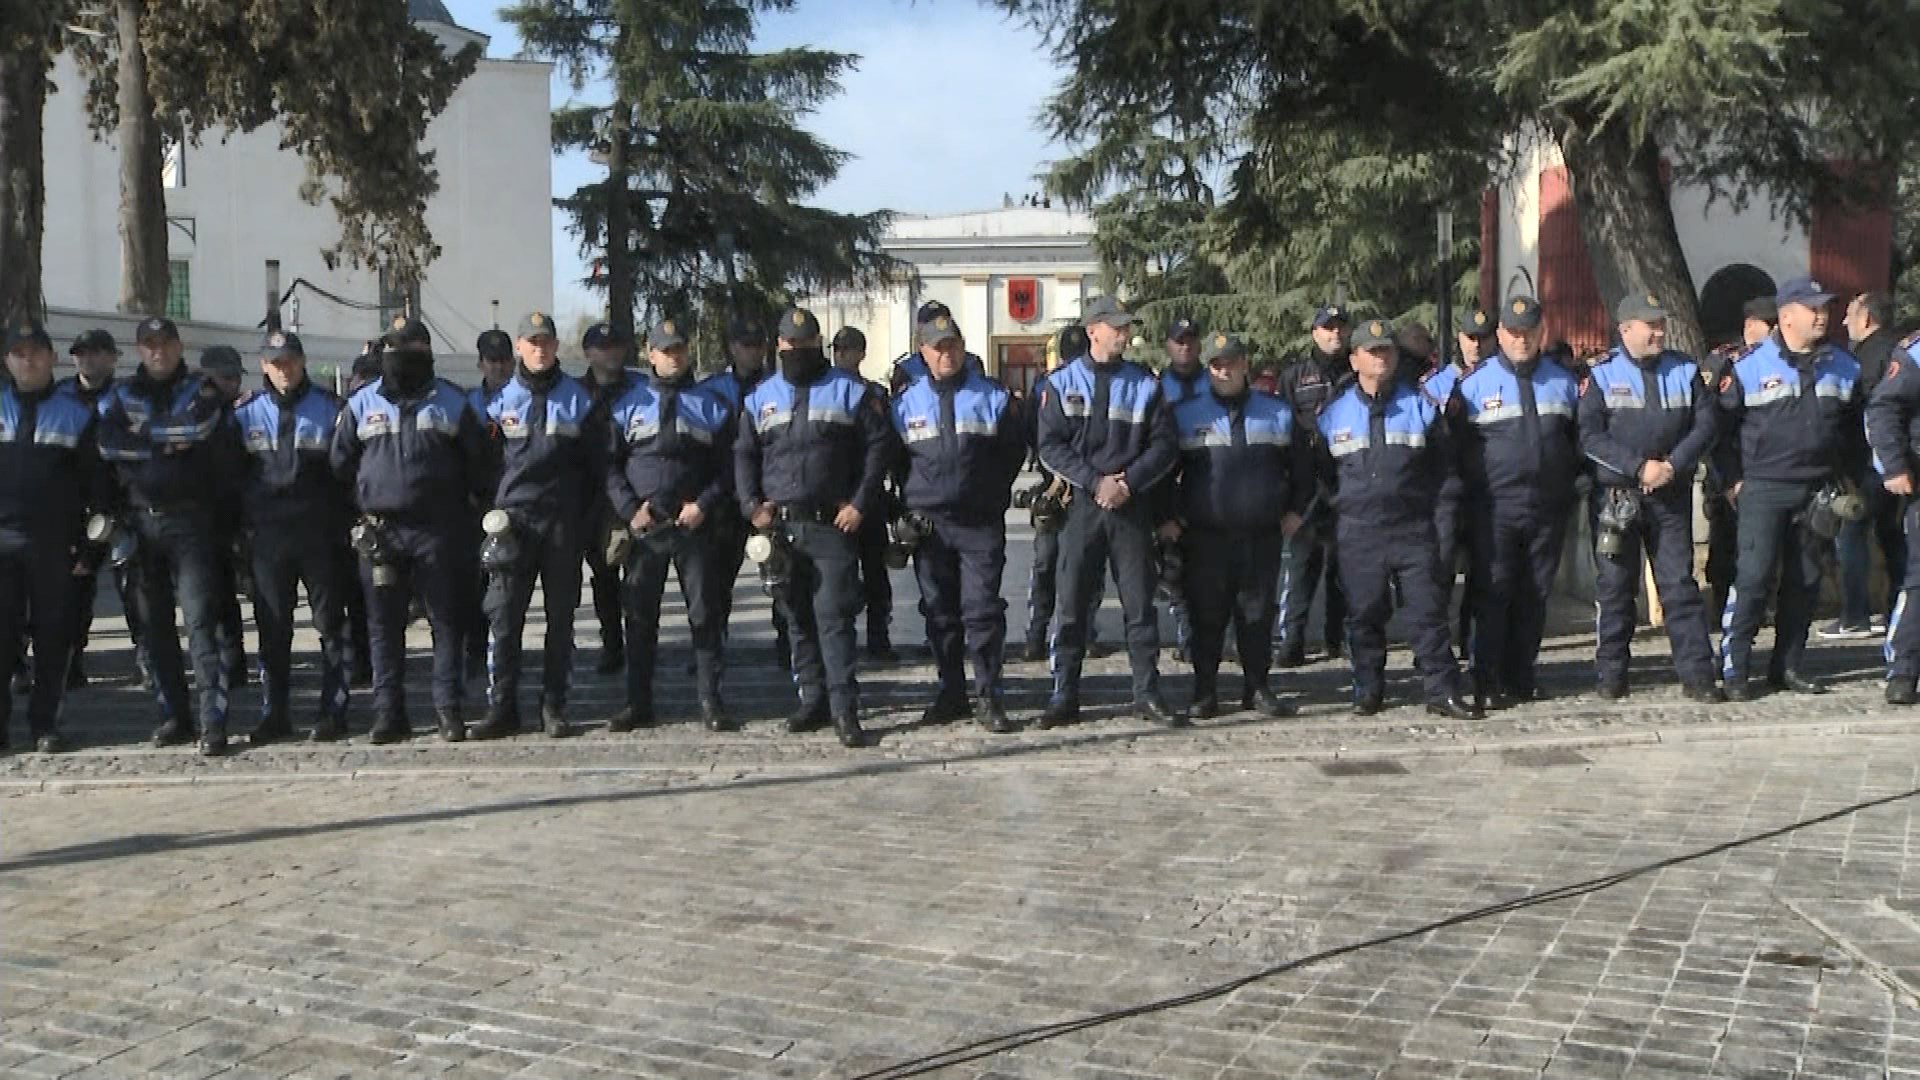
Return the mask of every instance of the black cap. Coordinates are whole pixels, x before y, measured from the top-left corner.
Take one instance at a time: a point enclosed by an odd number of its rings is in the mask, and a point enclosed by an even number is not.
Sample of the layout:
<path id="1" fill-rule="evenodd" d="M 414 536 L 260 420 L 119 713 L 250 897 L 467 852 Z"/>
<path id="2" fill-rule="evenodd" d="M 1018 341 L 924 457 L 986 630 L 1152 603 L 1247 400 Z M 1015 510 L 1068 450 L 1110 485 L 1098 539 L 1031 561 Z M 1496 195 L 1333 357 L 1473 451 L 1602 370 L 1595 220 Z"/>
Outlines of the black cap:
<path id="1" fill-rule="evenodd" d="M 107 352 L 118 355 L 120 351 L 114 338 L 108 331 L 102 328 L 94 328 L 86 331 L 77 338 L 69 350 L 70 354 L 85 352 Z"/>
<path id="2" fill-rule="evenodd" d="M 1511 298 L 1501 312 L 1500 321 L 1501 325 L 1509 330 L 1524 331 L 1539 327 L 1543 319 L 1542 307 L 1534 297 L 1521 295 Z"/>
<path id="3" fill-rule="evenodd" d="M 751 346 L 763 346 L 766 342 L 765 330 L 758 322 L 745 318 L 735 318 L 728 323 L 727 342 Z"/>
<path id="4" fill-rule="evenodd" d="M 1393 328 L 1386 320 L 1372 319 L 1360 323 L 1355 326 L 1351 342 L 1353 348 L 1361 350 L 1395 345 Z"/>
<path id="5" fill-rule="evenodd" d="M 1346 308 L 1337 304 L 1328 304 L 1317 309 L 1313 317 L 1312 326 L 1316 328 L 1327 326 L 1335 322 L 1347 322 L 1349 318 Z"/>
<path id="6" fill-rule="evenodd" d="M 368 379 L 379 377 L 382 372 L 379 354 L 372 352 L 364 352 L 355 357 L 351 365 L 351 373 L 355 378 Z"/>
<path id="7" fill-rule="evenodd" d="M 1090 342 L 1085 328 L 1076 324 L 1063 327 L 1057 335 L 1057 346 L 1060 358 L 1064 361 L 1087 353 L 1090 349 Z"/>
<path id="8" fill-rule="evenodd" d="M 51 350 L 53 346 L 50 336 L 40 322 L 28 316 L 21 316 L 7 326 L 4 352 L 11 352 L 21 344 L 36 344 Z"/>
<path id="9" fill-rule="evenodd" d="M 1655 322 L 1665 320 L 1669 315 L 1656 294 L 1650 293 L 1630 293 L 1621 299 L 1615 310 L 1616 321 L 1620 323 L 1635 321 Z"/>
<path id="10" fill-rule="evenodd" d="M 788 311 L 780 321 L 777 333 L 778 339 L 790 341 L 803 341 L 819 338 L 821 330 L 818 320 L 811 312 L 803 308 L 795 308 Z"/>
<path id="11" fill-rule="evenodd" d="M 153 340 L 177 340 L 179 336 L 177 327 L 173 321 L 162 316 L 153 315 L 144 318 L 135 330 L 135 342 L 143 343 Z"/>
<path id="12" fill-rule="evenodd" d="M 663 351 L 670 348 L 687 345 L 687 340 L 676 320 L 668 319 L 656 324 L 648 333 L 648 345 L 650 349 Z"/>
<path id="13" fill-rule="evenodd" d="M 1773 297 L 1764 295 L 1752 298 L 1743 305 L 1743 319 L 1764 321 L 1770 325 L 1778 323 L 1778 310 L 1777 303 Z"/>
<path id="14" fill-rule="evenodd" d="M 1477 308 L 1462 315 L 1458 332 L 1477 338 L 1492 335 L 1495 331 L 1495 324 L 1486 311 Z"/>
<path id="15" fill-rule="evenodd" d="M 916 326 L 924 324 L 939 316 L 951 317 L 951 311 L 947 305 L 937 300 L 929 300 L 921 304 L 917 310 L 915 320 Z"/>
<path id="16" fill-rule="evenodd" d="M 918 329 L 917 341 L 922 345 L 937 345 L 948 340 L 959 340 L 962 336 L 960 330 L 952 318 L 947 315 L 937 315 L 931 320 L 921 325 Z"/>
<path id="17" fill-rule="evenodd" d="M 551 316 L 545 312 L 533 311 L 524 316 L 519 323 L 516 336 L 521 339 L 537 338 L 543 336 L 557 338 L 557 329 Z"/>
<path id="18" fill-rule="evenodd" d="M 261 347 L 262 360 L 275 360 L 291 355 L 305 356 L 302 341 L 294 334 L 274 331 L 266 336 Z"/>
<path id="19" fill-rule="evenodd" d="M 1189 317 L 1183 316 L 1174 320 L 1167 331 L 1167 341 L 1182 341 L 1198 337 L 1201 333 L 1201 329 L 1197 321 Z"/>
<path id="20" fill-rule="evenodd" d="M 583 333 L 582 349 L 613 347 L 619 347 L 627 344 L 625 336 L 609 322 L 596 322 Z"/>
<path id="21" fill-rule="evenodd" d="M 1248 357 L 1248 350 L 1243 341 L 1235 335 L 1217 332 L 1208 337 L 1202 351 L 1201 358 L 1203 362 L 1210 364 L 1219 359 L 1236 357 L 1244 359 Z"/>
<path id="22" fill-rule="evenodd" d="M 431 336 L 423 321 L 417 318 L 410 319 L 404 316 L 395 315 L 391 322 L 389 331 L 380 339 L 385 349 L 393 350 L 414 348 L 431 349 Z"/>
<path id="23" fill-rule="evenodd" d="M 867 342 L 863 332 L 854 326 L 843 326 L 836 332 L 831 341 L 831 347 L 864 350 L 867 346 Z"/>
<path id="24" fill-rule="evenodd" d="M 489 329 L 478 336 L 475 347 L 477 356 L 483 360 L 511 360 L 514 354 L 513 340 L 503 331 L 498 329 Z"/>
<path id="25" fill-rule="evenodd" d="M 1097 323 L 1102 323 L 1115 328 L 1124 328 L 1133 324 L 1136 319 L 1112 296 L 1101 296 L 1092 300 L 1083 311 L 1082 324 L 1087 327 Z"/>
<path id="26" fill-rule="evenodd" d="M 216 374 L 237 376 L 244 374 L 244 364 L 238 351 L 230 346 L 222 345 L 215 345 L 207 348 L 201 353 L 198 364 L 199 370 Z"/>

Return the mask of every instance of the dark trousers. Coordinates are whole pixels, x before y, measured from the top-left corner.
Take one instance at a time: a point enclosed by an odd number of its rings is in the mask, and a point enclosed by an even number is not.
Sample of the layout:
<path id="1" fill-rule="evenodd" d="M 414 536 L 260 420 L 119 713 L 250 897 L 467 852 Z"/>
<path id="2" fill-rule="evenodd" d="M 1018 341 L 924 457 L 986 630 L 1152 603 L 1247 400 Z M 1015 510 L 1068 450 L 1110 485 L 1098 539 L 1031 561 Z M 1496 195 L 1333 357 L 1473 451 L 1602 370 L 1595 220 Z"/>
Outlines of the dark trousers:
<path id="1" fill-rule="evenodd" d="M 1796 519 L 1807 506 L 1817 485 L 1752 479 L 1743 485 L 1737 502 L 1739 547 L 1736 579 L 1723 616 L 1722 675 L 1729 679 L 1743 679 L 1749 676 L 1751 651 L 1778 575 L 1778 599 L 1775 609 L 1776 642 L 1769 664 L 1769 675 L 1775 678 L 1798 668 L 1804 654 L 1814 600 L 1821 574 L 1822 544 L 1811 540 Z"/>
<path id="2" fill-rule="evenodd" d="M 475 514 L 461 523 L 464 550 L 477 554 L 468 564 L 470 568 L 460 599 L 461 636 L 464 643 L 466 674 L 471 675 L 484 669 L 491 635 L 488 601 L 491 577 L 478 566 L 477 553 L 483 541 L 479 514 Z"/>
<path id="3" fill-rule="evenodd" d="M 457 710 L 461 705 L 463 652 L 468 624 L 467 599 L 475 571 L 474 555 L 464 541 L 467 535 L 463 521 L 398 523 L 389 519 L 385 527 L 400 556 L 398 584 L 386 587 L 373 586 L 370 567 L 361 559 L 361 582 L 367 598 L 375 709 L 380 716 L 405 720 L 404 696 L 405 640 L 412 596 L 417 593 L 424 604 L 432 634 L 432 698 L 436 709 Z"/>
<path id="4" fill-rule="evenodd" d="M 717 628 L 723 644 L 729 635 L 736 583 L 745 560 L 745 547 L 751 531 L 734 507 L 728 507 L 715 513 L 712 521 L 707 527 L 713 530 L 714 572 L 711 576 L 711 602 Z M 771 620 L 777 635 L 784 638 L 788 635 L 788 623 L 781 607 L 776 601 L 772 611 Z M 724 651 L 721 669 L 724 673 Z"/>
<path id="5" fill-rule="evenodd" d="M 697 685 L 702 701 L 719 702 L 721 631 L 713 603 L 715 589 L 712 581 L 720 559 L 712 534 L 704 527 L 691 532 L 678 528 L 656 529 L 644 536 L 634 538 L 624 576 L 625 657 L 627 705 L 650 714 L 657 657 L 662 600 L 669 569 L 677 573 L 691 633 L 695 660 Z"/>
<path id="6" fill-rule="evenodd" d="M 1717 613 L 1725 611 L 1729 594 L 1734 585 L 1738 562 L 1738 512 L 1719 491 L 1704 490 L 1704 511 L 1708 529 L 1707 554 L 1704 571 L 1711 595 L 1710 611 Z"/>
<path id="7" fill-rule="evenodd" d="M 1402 604 L 1401 612 L 1415 663 L 1429 701 L 1442 700 L 1458 692 L 1458 665 L 1449 641 L 1446 598 L 1430 516 L 1397 523 L 1339 522 L 1334 536 L 1342 552 L 1339 570 L 1350 608 L 1347 624 L 1347 638 L 1356 700 L 1383 697 L 1387 647 L 1387 626 L 1394 613 L 1393 585 L 1398 582 Z"/>
<path id="8" fill-rule="evenodd" d="M 34 644 L 32 659 L 33 685 L 28 701 L 28 723 L 31 736 L 51 734 L 56 730 L 71 656 L 75 608 L 71 558 L 62 542 L 32 544 L 20 550 L 0 554 L 0 744 L 4 744 L 12 709 L 11 682 L 20 659 L 29 610 L 32 616 Z"/>
<path id="9" fill-rule="evenodd" d="M 913 558 L 928 642 L 934 654 L 941 698 L 957 699 L 966 697 L 965 662 L 971 660 L 974 696 L 985 699 L 1000 697 L 1006 632 L 1006 604 L 1000 595 L 1006 560 L 1005 523 L 965 524 L 934 517 L 932 533 L 922 540 Z"/>
<path id="10" fill-rule="evenodd" d="M 238 683 L 244 675 L 246 664 L 243 617 L 239 598 L 240 592 L 239 556 L 235 550 L 231 534 L 222 533 L 215 553 L 218 578 L 218 630 L 220 654 L 229 686 Z"/>
<path id="11" fill-rule="evenodd" d="M 1638 514 L 1625 535 L 1622 553 L 1609 557 L 1595 553 L 1596 593 L 1596 671 L 1601 684 L 1619 682 L 1627 678 L 1631 643 L 1637 623 L 1637 600 L 1641 579 L 1641 554 L 1644 549 L 1662 606 L 1676 672 L 1686 686 L 1711 686 L 1716 679 L 1705 605 L 1692 571 L 1693 555 L 1691 489 L 1685 484 L 1670 484 L 1664 496 L 1640 496 Z M 1591 499 L 1591 515 L 1597 515 L 1607 496 L 1607 488 L 1596 486 Z"/>
<path id="12" fill-rule="evenodd" d="M 1292 651 L 1304 650 L 1308 620 L 1315 589 L 1325 581 L 1323 640 L 1330 644 L 1344 639 L 1350 601 L 1344 590 L 1338 555 L 1324 543 L 1316 543 L 1304 551 L 1296 547 L 1287 563 L 1279 587 L 1278 605 L 1280 612 L 1281 646 Z"/>
<path id="13" fill-rule="evenodd" d="M 1196 529 L 1184 533 L 1185 593 L 1191 620 L 1189 655 L 1194 671 L 1195 698 L 1211 697 L 1217 693 L 1217 673 L 1223 657 L 1226 631 L 1230 623 L 1235 632 L 1244 684 L 1249 691 L 1267 686 L 1271 663 L 1271 634 L 1284 540 L 1279 532 L 1224 532 Z"/>
<path id="14" fill-rule="evenodd" d="M 541 586 L 546 617 L 542 677 L 543 703 L 557 709 L 565 705 L 570 687 L 575 616 L 582 585 L 582 559 L 579 516 L 557 515 L 538 520 L 515 515 L 515 527 L 522 557 L 512 569 L 495 574 L 489 587 L 487 606 L 490 628 L 487 659 L 489 705 L 512 714 L 517 709 L 522 657 L 522 639 L 536 578 Z"/>
<path id="15" fill-rule="evenodd" d="M 1480 593 L 1471 646 L 1474 682 L 1485 691 L 1498 687 L 1523 695 L 1536 687 L 1536 663 L 1545 628 L 1548 601 L 1558 568 L 1568 515 L 1556 506 L 1511 507 L 1496 499 L 1493 503 L 1471 502 Z"/>
<path id="16" fill-rule="evenodd" d="M 793 669 L 803 706 L 816 707 L 824 696 L 834 716 L 853 716 L 859 707 L 855 659 L 855 621 L 862 599 L 858 567 L 857 541 L 827 523 L 798 522 L 788 525 L 792 562 L 790 583 L 776 599 L 776 605 L 784 613 L 791 636 Z"/>
<path id="17" fill-rule="evenodd" d="M 334 551 L 336 580 L 340 582 L 345 611 L 345 638 L 349 657 L 355 667 L 371 671 L 371 662 L 368 617 L 365 592 L 358 586 L 358 557 L 349 544 L 343 542 L 335 545 Z"/>
<path id="18" fill-rule="evenodd" d="M 1841 576 L 1843 607 L 1840 619 L 1843 626 L 1868 626 L 1872 615 L 1890 611 L 1901 591 L 1906 561 L 1906 546 L 1903 534 L 1903 499 L 1886 492 L 1878 475 L 1870 471 L 1860 480 L 1859 491 L 1866 504 L 1866 515 L 1862 520 L 1844 523 L 1835 542 Z M 1886 601 L 1879 603 L 1869 595 L 1870 544 L 1879 548 L 1882 554 L 1888 580 Z"/>
<path id="19" fill-rule="evenodd" d="M 101 566 L 92 573 L 71 577 L 74 595 L 72 649 L 74 663 L 79 663 L 90 640 L 90 632 L 97 603 L 99 581 L 102 574 L 111 573 L 120 599 L 130 638 L 134 647 L 138 666 L 144 671 L 147 666 L 143 636 L 137 614 L 130 568 Z"/>
<path id="20" fill-rule="evenodd" d="M 623 567 L 609 563 L 606 556 L 607 541 L 616 524 L 625 527 L 625 523 L 616 523 L 612 511 L 603 505 L 591 516 L 583 542 L 593 609 L 599 629 L 601 648 L 610 655 L 624 652 L 622 586 Z"/>
<path id="21" fill-rule="evenodd" d="M 1059 575 L 1060 585 L 1052 661 L 1055 699 L 1076 701 L 1093 611 L 1090 602 L 1111 564 L 1121 600 L 1135 701 L 1140 701 L 1158 692 L 1156 611 L 1153 603 L 1155 583 L 1153 541 L 1148 508 L 1141 498 L 1130 499 L 1119 511 L 1105 511 L 1089 497 L 1078 494 L 1070 506 L 1060 538 Z"/>
<path id="22" fill-rule="evenodd" d="M 1027 642 L 1049 642 L 1049 629 L 1056 608 L 1061 529 L 1035 530 L 1028 586 L 1028 615 Z M 1090 640 L 1097 640 L 1096 615 L 1104 600 L 1106 577 L 1102 575 L 1096 582 L 1093 594 L 1088 599 L 1088 628 L 1086 632 Z"/>
<path id="23" fill-rule="evenodd" d="M 1473 536 L 1464 496 L 1443 496 L 1436 502 L 1434 518 L 1436 533 L 1436 551 L 1441 567 L 1443 588 L 1451 607 L 1453 589 L 1463 550 L 1466 556 L 1466 580 L 1461 596 L 1457 619 L 1457 641 L 1464 645 L 1471 641 L 1474 609 L 1478 601 L 1479 585 L 1475 570 Z"/>
<path id="24" fill-rule="evenodd" d="M 164 720 L 191 727 L 193 720 L 175 617 L 176 600 L 184 615 L 199 702 L 200 734 L 218 736 L 226 733 L 229 685 L 221 651 L 221 614 L 219 557 L 214 548 L 215 529 L 212 515 L 203 511 L 156 513 L 140 509 L 131 513 L 139 539 L 136 573 L 138 608 Z"/>
<path id="25" fill-rule="evenodd" d="M 338 543 L 333 530 L 282 522 L 254 533 L 251 548 L 254 611 L 259 640 L 263 722 L 283 723 L 288 720 L 291 658 L 297 593 L 304 586 L 311 620 L 319 636 L 321 677 L 319 712 L 324 719 L 343 720 L 349 703 L 347 670 L 349 653 L 345 607 L 347 594 L 352 591 L 339 574 Z"/>
<path id="26" fill-rule="evenodd" d="M 890 647 L 890 624 L 893 601 L 893 592 L 887 560 L 888 536 L 886 521 L 877 517 L 865 521 L 857 534 L 861 583 L 866 625 L 866 644 L 868 648 Z"/>
<path id="27" fill-rule="evenodd" d="M 1920 500 L 1907 499 L 1903 508 L 1902 517 L 1906 534 L 1906 563 L 1895 605 L 1889 619 L 1887 639 L 1884 649 L 1890 679 L 1903 678 L 1910 681 L 1920 678 L 1920 612 L 1915 612 L 1913 593 L 1920 590 Z"/>

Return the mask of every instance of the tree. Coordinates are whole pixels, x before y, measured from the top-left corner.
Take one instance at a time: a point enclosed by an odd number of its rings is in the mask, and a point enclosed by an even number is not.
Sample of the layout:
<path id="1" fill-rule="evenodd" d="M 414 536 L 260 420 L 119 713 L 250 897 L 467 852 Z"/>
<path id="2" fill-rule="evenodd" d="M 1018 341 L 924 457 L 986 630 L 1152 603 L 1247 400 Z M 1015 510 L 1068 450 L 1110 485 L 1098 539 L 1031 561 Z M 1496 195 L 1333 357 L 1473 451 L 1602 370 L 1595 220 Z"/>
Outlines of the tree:
<path id="1" fill-rule="evenodd" d="M 6 321 L 43 312 L 42 256 L 45 192 L 43 141 L 43 116 L 49 85 L 48 73 L 60 46 L 67 4 L 48 0 L 6 3 L 0 25 L 0 320 Z"/>
<path id="2" fill-rule="evenodd" d="M 1375 180 L 1402 168 L 1434 185 L 1424 203 L 1471 203 L 1470 176 L 1502 161 L 1509 136 L 1533 128 L 1555 139 L 1567 164 L 1579 219 L 1605 301 L 1645 288 L 1671 300 L 1675 343 L 1697 351 L 1704 343 L 1666 189 L 1667 181 L 1695 182 L 1734 202 L 1765 196 L 1784 214 L 1804 215 L 1820 200 L 1870 195 L 1874 170 L 1834 170 L 1831 163 L 1889 161 L 1900 142 L 1920 79 L 1920 61 L 1899 50 L 1880 50 L 1863 64 L 1859 42 L 1909 40 L 1920 30 L 1920 8 L 1855 0 L 1670 0 L 1661 4 L 1615 3 L 1516 4 L 1486 0 L 1299 0 L 1283 5 L 1244 0 L 1137 0 L 1120 6 L 1093 0 L 998 0 L 1045 31 L 1073 72 L 1053 101 L 1050 118 L 1063 135 L 1095 130 L 1117 113 L 1144 112 L 1159 121 L 1192 112 L 1196 100 L 1230 140 L 1235 193 L 1221 214 L 1236 253 L 1263 231 L 1305 229 L 1363 237 L 1383 220 L 1375 196 L 1393 191 Z M 1391 167 L 1323 182 L 1330 168 L 1372 154 Z M 1288 197 L 1317 189 L 1332 195 L 1312 217 Z"/>
<path id="3" fill-rule="evenodd" d="M 162 140 L 168 138 L 194 142 L 210 131 L 250 132 L 277 122 L 283 149 L 301 154 L 309 169 L 301 196 L 313 205 L 330 205 L 341 223 L 341 237 L 324 255 L 330 265 L 377 266 L 402 279 L 417 278 L 439 251 L 424 220 L 427 201 L 439 187 L 433 154 L 422 146 L 428 126 L 479 58 L 476 48 L 447 56 L 432 36 L 412 25 L 405 5 L 391 0 L 338 0 L 292 5 L 269 0 L 194 0 L 188 3 L 112 0 L 90 28 L 98 34 L 75 38 L 75 50 L 89 76 L 89 107 L 96 135 L 116 131 L 122 158 L 121 230 L 123 239 L 121 306 L 126 311 L 154 311 L 164 306 L 167 276 Z"/>
<path id="4" fill-rule="evenodd" d="M 518 30 L 529 54 L 558 62 L 579 91 L 601 76 L 611 81 L 610 105 L 572 104 L 555 113 L 555 150 L 592 149 L 605 159 L 609 175 L 555 201 L 568 212 L 584 252 L 603 261 L 607 274 L 588 283 L 609 290 L 609 320 L 629 328 L 635 319 L 673 318 L 698 329 L 700 352 L 718 354 L 726 320 L 735 315 L 768 321 L 798 294 L 879 282 L 897 271 L 897 263 L 878 249 L 885 214 L 844 215 L 802 203 L 833 178 L 847 157 L 797 126 L 804 114 L 839 89 L 838 79 L 858 58 L 805 47 L 756 54 L 751 49 L 758 12 L 790 9 L 793 0 L 523 0 L 500 14 Z"/>

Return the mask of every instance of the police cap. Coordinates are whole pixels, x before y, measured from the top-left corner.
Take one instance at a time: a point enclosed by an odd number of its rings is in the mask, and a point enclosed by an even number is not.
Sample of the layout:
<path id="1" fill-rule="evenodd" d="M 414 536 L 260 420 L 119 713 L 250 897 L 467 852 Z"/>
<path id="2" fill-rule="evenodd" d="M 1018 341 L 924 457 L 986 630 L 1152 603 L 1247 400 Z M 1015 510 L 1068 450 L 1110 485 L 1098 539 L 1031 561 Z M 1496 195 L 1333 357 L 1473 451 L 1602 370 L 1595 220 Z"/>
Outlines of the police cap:
<path id="1" fill-rule="evenodd" d="M 867 341 L 862 331 L 852 326 L 843 326 L 836 332 L 831 341 L 831 346 L 836 349 L 841 348 L 863 350 L 867 347 Z"/>
<path id="2" fill-rule="evenodd" d="M 1238 336 L 1226 333 L 1216 332 L 1207 337 L 1201 355 L 1203 362 L 1210 364 L 1218 360 L 1227 359 L 1247 359 L 1249 354 L 1245 344 Z"/>
<path id="3" fill-rule="evenodd" d="M 1336 304 L 1331 304 L 1320 307 L 1315 312 L 1312 323 L 1313 328 L 1320 328 L 1328 326 L 1336 322 L 1346 323 L 1349 318 L 1347 310 L 1343 306 Z"/>
<path id="4" fill-rule="evenodd" d="M 221 345 L 207 347 L 200 355 L 198 366 L 201 371 L 222 375 L 237 376 L 244 374 L 244 364 L 238 351 L 230 346 Z"/>
<path id="5" fill-rule="evenodd" d="M 593 324 L 585 331 L 582 338 L 582 349 L 617 347 L 627 345 L 626 336 L 610 323 L 604 321 Z"/>
<path id="6" fill-rule="evenodd" d="M 1136 319 L 1112 296 L 1100 296 L 1090 302 L 1083 313 L 1082 322 L 1085 326 L 1103 324 L 1116 328 L 1124 328 L 1132 325 Z"/>
<path id="7" fill-rule="evenodd" d="M 557 338 L 557 331 L 552 317 L 543 311 L 533 311 L 524 316 L 519 323 L 516 336 L 521 339 L 536 339 L 542 337 Z"/>
<path id="8" fill-rule="evenodd" d="M 1196 320 L 1186 316 L 1181 316 L 1173 321 L 1168 330 L 1167 335 L 1167 341 L 1185 341 L 1194 339 L 1199 337 L 1202 331 Z"/>
<path id="9" fill-rule="evenodd" d="M 305 357 L 303 344 L 297 335 L 276 330 L 269 333 L 263 340 L 261 354 L 263 360 L 270 361 L 278 360 L 290 356 Z"/>
<path id="10" fill-rule="evenodd" d="M 1791 279 L 1781 285 L 1774 298 L 1777 306 L 1785 306 L 1789 304 L 1798 304 L 1812 308 L 1822 307 L 1832 300 L 1834 294 L 1828 290 L 1816 279 L 1804 276 Z"/>
<path id="11" fill-rule="evenodd" d="M 653 350 L 664 351 L 671 348 L 685 346 L 688 340 L 676 320 L 668 319 L 660 322 L 650 329 L 648 336 L 648 347 Z"/>
<path id="12" fill-rule="evenodd" d="M 1538 301 L 1533 297 L 1524 295 L 1512 297 L 1501 311 L 1500 325 L 1511 331 L 1528 331 L 1540 326 L 1543 319 L 1543 311 Z"/>
<path id="13" fill-rule="evenodd" d="M 947 305 L 937 300 L 929 300 L 921 304 L 916 312 L 916 326 L 924 324 L 939 316 L 946 316 L 951 317 L 951 311 Z"/>
<path id="14" fill-rule="evenodd" d="M 496 328 L 482 332 L 476 340 L 476 353 L 481 360 L 492 361 L 511 360 L 514 354 L 513 341 L 505 332 Z"/>
<path id="15" fill-rule="evenodd" d="M 1469 313 L 1463 313 L 1459 326 L 1459 332 L 1475 338 L 1485 337 L 1493 334 L 1495 330 L 1494 322 L 1485 310 L 1476 308 Z"/>
<path id="16" fill-rule="evenodd" d="M 1395 345 L 1393 326 L 1383 319 L 1371 319 L 1357 324 L 1353 334 L 1351 344 L 1356 349 L 1369 349 L 1378 347 Z"/>
<path id="17" fill-rule="evenodd" d="M 1763 321 L 1770 325 L 1778 323 L 1778 308 L 1775 299 L 1770 296 L 1757 296 L 1747 301 L 1743 306 L 1743 319 Z"/>
<path id="18" fill-rule="evenodd" d="M 156 315 L 149 315 L 137 327 L 135 333 L 135 342 L 142 343 L 170 340 L 178 340 L 179 336 L 176 324 L 170 319 Z"/>
<path id="19" fill-rule="evenodd" d="M 937 315 L 931 320 L 921 325 L 918 331 L 918 340 L 921 345 L 937 345 L 949 340 L 959 340 L 962 335 L 957 325 L 949 315 Z"/>
<path id="20" fill-rule="evenodd" d="M 743 318 L 735 318 L 728 323 L 727 342 L 751 346 L 761 346 L 767 343 L 764 328 L 754 320 Z"/>
<path id="21" fill-rule="evenodd" d="M 4 351 L 9 353 L 22 344 L 35 344 L 51 350 L 53 346 L 50 336 L 39 321 L 29 316 L 20 316 L 7 326 Z"/>
<path id="22" fill-rule="evenodd" d="M 798 342 L 817 339 L 820 335 L 820 325 L 815 315 L 806 309 L 797 307 L 790 310 L 781 318 L 776 335 L 781 340 Z"/>
<path id="23" fill-rule="evenodd" d="M 397 314 L 392 320 L 388 332 L 380 339 L 383 346 L 388 350 L 431 349 L 431 336 L 423 321 L 418 318 L 410 318 Z"/>
<path id="24" fill-rule="evenodd" d="M 1658 322 L 1668 318 L 1668 313 L 1656 294 L 1649 292 L 1642 293 L 1636 292 L 1625 295 L 1616 306 L 1615 313 L 1617 323 L 1633 321 Z"/>
<path id="25" fill-rule="evenodd" d="M 105 352 L 118 355 L 120 351 L 114 338 L 108 331 L 102 328 L 94 328 L 84 332 L 78 337 L 70 348 L 70 355 L 85 352 Z"/>

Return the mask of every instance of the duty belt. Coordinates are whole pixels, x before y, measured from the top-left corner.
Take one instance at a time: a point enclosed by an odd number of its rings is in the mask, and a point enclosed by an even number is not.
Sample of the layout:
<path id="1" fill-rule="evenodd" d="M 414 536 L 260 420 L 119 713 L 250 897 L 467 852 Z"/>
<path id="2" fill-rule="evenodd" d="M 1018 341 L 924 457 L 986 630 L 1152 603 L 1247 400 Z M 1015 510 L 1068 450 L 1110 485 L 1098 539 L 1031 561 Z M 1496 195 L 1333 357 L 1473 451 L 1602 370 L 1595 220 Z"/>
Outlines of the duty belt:
<path id="1" fill-rule="evenodd" d="M 780 505 L 775 512 L 776 520 L 786 523 L 801 523 L 830 524 L 837 514 L 833 511 L 811 504 Z"/>

